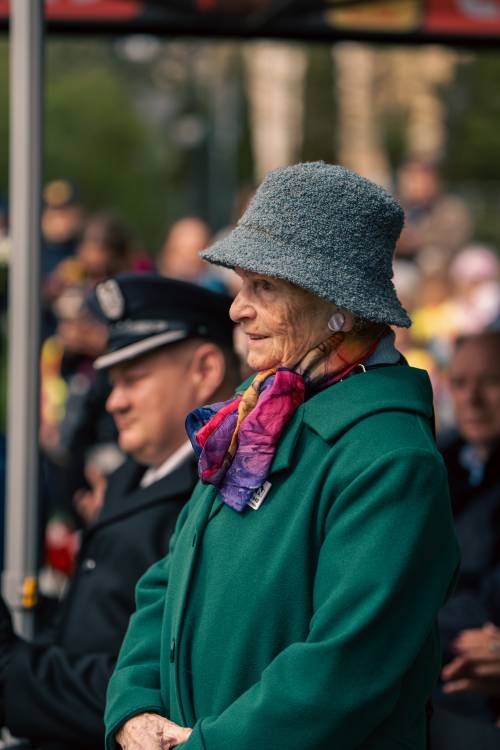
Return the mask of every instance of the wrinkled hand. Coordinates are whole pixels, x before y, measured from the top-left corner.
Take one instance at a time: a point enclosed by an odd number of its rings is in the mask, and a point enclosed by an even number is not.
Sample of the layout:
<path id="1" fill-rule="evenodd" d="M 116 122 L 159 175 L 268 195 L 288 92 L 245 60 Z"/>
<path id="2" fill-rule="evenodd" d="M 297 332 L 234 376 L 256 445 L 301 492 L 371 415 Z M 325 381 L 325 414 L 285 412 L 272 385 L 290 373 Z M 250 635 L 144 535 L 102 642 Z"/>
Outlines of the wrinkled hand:
<path id="1" fill-rule="evenodd" d="M 500 629 L 489 623 L 480 628 L 462 631 L 453 643 L 453 648 L 457 655 L 442 671 L 443 689 L 444 693 L 471 692 L 489 695 L 500 695 Z"/>
<path id="2" fill-rule="evenodd" d="M 124 723 L 124 724 L 116 734 L 116 740 L 124 750 L 169 750 L 186 741 L 192 732 L 191 728 L 184 728 L 157 714 L 149 713 L 144 713 L 133 717 Z"/>

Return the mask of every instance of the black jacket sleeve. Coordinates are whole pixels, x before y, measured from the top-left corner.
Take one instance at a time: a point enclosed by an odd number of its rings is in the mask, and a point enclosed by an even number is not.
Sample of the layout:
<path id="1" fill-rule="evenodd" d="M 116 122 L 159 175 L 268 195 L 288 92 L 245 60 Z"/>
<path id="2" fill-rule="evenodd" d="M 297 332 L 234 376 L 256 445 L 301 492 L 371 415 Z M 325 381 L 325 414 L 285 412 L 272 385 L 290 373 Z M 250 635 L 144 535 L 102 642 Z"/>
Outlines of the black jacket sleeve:
<path id="1" fill-rule="evenodd" d="M 104 739 L 103 717 L 107 684 L 114 667 L 115 659 L 108 654 L 71 655 L 56 645 L 32 644 L 18 638 L 11 653 L 4 677 L 4 698 L 5 724 L 14 736 L 29 738 L 33 741 L 47 740 L 66 743 L 81 747 L 101 747 Z"/>

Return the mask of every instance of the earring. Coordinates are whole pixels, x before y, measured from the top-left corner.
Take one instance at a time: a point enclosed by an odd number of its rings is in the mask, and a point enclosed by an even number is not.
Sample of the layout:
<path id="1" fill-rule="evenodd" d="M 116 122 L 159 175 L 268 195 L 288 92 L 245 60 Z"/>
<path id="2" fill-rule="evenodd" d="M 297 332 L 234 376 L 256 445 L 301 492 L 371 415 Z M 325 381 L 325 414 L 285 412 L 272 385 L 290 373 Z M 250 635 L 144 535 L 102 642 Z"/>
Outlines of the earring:
<path id="1" fill-rule="evenodd" d="M 345 322 L 345 315 L 341 312 L 335 312 L 330 318 L 327 325 L 328 325 L 329 330 L 335 333 L 342 330 L 344 326 Z"/>

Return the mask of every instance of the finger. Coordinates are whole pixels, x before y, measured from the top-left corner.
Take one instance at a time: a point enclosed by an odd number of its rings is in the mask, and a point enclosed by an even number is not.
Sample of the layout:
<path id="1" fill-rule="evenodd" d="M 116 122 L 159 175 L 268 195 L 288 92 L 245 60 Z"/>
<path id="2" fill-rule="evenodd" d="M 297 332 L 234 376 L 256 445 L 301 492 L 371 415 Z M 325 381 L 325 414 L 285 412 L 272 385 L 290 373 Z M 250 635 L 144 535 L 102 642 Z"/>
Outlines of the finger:
<path id="1" fill-rule="evenodd" d="M 454 693 L 467 692 L 472 690 L 472 682 L 469 678 L 461 679 L 449 682 L 443 685 L 443 692 L 449 694 Z"/>
<path id="2" fill-rule="evenodd" d="M 479 664 L 474 668 L 474 674 L 480 677 L 491 677 L 496 678 L 500 681 L 500 663 L 496 662 L 491 663 L 485 663 Z"/>
<path id="3" fill-rule="evenodd" d="M 448 664 L 443 668 L 441 675 L 444 680 L 449 680 L 461 675 L 467 670 L 468 662 L 464 657 L 460 656 L 455 658 Z"/>

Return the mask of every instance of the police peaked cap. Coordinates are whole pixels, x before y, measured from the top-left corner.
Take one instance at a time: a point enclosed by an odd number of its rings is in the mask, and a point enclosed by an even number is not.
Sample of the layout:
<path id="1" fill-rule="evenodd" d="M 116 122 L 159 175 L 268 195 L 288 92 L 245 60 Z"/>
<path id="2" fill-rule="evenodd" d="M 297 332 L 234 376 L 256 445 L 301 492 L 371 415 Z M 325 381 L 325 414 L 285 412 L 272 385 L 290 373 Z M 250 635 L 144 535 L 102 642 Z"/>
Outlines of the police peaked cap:
<path id="1" fill-rule="evenodd" d="M 106 352 L 94 362 L 95 369 L 103 369 L 133 359 L 156 349 L 190 338 L 203 338 L 232 348 L 233 324 L 229 317 L 230 297 L 186 282 L 153 274 L 122 274 L 98 284 L 86 303 L 92 314 L 106 324 L 109 332 Z"/>

